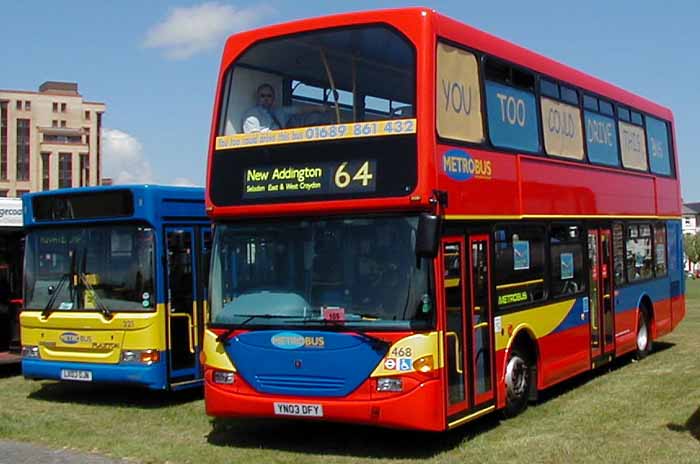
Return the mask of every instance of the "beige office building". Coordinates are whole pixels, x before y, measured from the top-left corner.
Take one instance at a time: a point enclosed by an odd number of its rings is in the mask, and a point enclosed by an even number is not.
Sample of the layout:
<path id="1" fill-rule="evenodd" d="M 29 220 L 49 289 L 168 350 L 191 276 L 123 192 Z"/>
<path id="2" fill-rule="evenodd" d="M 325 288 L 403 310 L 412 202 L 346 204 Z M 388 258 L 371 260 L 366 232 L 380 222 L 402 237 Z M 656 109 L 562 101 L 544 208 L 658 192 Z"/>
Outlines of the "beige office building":
<path id="1" fill-rule="evenodd" d="M 46 82 L 39 87 L 39 92 L 7 90 L 0 90 L 0 197 L 20 197 L 22 193 L 68 187 L 99 186 L 101 173 L 101 153 L 100 140 L 102 115 L 107 107 L 102 103 L 85 101 L 79 93 L 77 84 L 65 82 Z"/>

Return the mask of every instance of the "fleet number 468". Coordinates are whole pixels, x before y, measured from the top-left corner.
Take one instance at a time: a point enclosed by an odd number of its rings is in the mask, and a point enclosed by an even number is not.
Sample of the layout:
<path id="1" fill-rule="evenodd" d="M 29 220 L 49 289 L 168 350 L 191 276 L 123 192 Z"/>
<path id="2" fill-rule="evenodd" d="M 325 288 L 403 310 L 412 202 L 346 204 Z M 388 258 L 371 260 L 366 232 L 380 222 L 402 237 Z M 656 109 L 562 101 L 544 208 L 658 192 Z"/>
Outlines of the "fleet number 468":
<path id="1" fill-rule="evenodd" d="M 363 187 L 367 187 L 373 178 L 373 175 L 370 171 L 370 166 L 369 161 L 365 161 L 357 171 L 353 174 L 347 171 L 346 169 L 348 162 L 342 162 L 335 172 L 334 180 L 337 187 L 342 189 L 348 187 L 353 182 L 360 182 Z"/>

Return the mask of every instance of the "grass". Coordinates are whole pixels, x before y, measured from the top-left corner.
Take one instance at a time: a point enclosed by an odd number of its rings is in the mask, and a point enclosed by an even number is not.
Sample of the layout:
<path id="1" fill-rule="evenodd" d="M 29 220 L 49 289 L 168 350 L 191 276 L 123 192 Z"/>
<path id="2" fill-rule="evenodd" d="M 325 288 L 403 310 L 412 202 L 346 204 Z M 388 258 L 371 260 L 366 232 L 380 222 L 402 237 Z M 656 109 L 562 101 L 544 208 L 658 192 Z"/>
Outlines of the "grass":
<path id="1" fill-rule="evenodd" d="M 0 371 L 0 438 L 39 443 L 58 448 L 65 447 L 150 463 L 268 462 L 343 463 L 357 462 L 430 463 L 464 462 L 501 464 L 505 462 L 544 463 L 580 462 L 603 463 L 700 463 L 700 377 L 698 373 L 700 343 L 700 280 L 688 280 L 687 317 L 675 332 L 655 343 L 655 352 L 644 361 L 618 360 L 609 372 L 596 371 L 542 393 L 539 403 L 514 419 L 501 421 L 494 415 L 445 434 L 427 434 L 323 423 L 214 420 L 205 416 L 201 391 L 175 394 L 158 394 L 127 388 L 25 381 L 15 370 Z"/>

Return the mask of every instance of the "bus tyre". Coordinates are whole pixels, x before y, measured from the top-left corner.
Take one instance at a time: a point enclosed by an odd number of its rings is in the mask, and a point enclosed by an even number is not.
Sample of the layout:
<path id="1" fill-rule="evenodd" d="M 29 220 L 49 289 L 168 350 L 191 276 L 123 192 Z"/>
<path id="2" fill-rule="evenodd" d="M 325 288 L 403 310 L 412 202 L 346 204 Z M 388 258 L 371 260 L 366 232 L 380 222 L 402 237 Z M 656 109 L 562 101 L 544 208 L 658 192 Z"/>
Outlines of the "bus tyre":
<path id="1" fill-rule="evenodd" d="M 645 307 L 641 307 L 638 311 L 637 331 L 636 338 L 636 358 L 641 360 L 647 356 L 652 351 L 652 344 L 649 313 Z"/>
<path id="2" fill-rule="evenodd" d="M 530 389 L 531 377 L 531 372 L 530 359 L 523 351 L 518 348 L 514 348 L 510 354 L 506 368 L 505 380 L 506 386 L 506 406 L 504 412 L 505 417 L 513 417 L 517 415 L 527 407 L 528 397 Z"/>

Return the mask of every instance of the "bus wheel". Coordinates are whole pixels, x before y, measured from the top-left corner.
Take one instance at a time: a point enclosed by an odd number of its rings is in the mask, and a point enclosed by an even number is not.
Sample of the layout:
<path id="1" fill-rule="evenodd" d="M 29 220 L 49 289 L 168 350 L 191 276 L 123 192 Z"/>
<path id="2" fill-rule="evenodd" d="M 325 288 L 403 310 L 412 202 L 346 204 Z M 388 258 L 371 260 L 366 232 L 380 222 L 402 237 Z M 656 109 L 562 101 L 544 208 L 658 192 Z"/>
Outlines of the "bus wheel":
<path id="1" fill-rule="evenodd" d="M 644 306 L 638 309 L 638 324 L 636 339 L 636 358 L 641 359 L 647 356 L 652 351 L 652 344 L 649 320 L 648 311 Z"/>
<path id="2" fill-rule="evenodd" d="M 514 348 L 511 352 L 506 369 L 505 381 L 506 383 L 506 405 L 504 413 L 506 417 L 514 417 L 526 408 L 529 394 L 531 378 L 531 371 L 528 358 L 520 349 Z"/>

